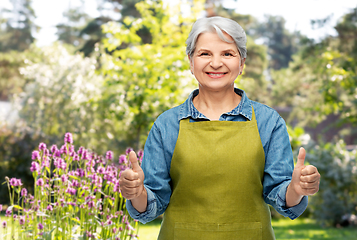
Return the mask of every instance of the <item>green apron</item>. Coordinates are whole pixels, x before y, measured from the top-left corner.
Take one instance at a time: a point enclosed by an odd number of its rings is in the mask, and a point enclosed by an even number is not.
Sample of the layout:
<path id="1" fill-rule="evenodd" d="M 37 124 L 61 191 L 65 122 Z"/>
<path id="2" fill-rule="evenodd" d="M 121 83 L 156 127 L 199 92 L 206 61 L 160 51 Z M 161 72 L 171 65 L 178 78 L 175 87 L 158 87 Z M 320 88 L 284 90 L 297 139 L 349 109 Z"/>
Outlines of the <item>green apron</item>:
<path id="1" fill-rule="evenodd" d="M 271 223 L 269 206 L 264 202 L 262 194 L 263 188 L 262 184 L 265 162 L 265 157 L 253 109 L 252 120 L 244 122 L 222 121 L 213 121 L 191 122 L 187 119 L 181 120 L 179 133 L 171 163 L 170 173 L 172 180 L 172 193 L 169 204 L 165 212 L 158 240 L 186 240 L 190 239 L 215 240 L 245 239 L 258 240 L 271 240 L 275 239 Z"/>

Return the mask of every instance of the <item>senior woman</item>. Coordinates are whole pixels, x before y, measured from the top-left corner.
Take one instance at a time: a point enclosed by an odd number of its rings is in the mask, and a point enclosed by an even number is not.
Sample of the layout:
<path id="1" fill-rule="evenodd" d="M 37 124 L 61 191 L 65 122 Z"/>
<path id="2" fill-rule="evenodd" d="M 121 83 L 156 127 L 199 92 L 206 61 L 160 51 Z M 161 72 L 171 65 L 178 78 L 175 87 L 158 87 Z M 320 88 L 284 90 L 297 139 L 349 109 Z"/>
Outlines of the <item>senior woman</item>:
<path id="1" fill-rule="evenodd" d="M 158 239 L 243 239 L 266 240 L 275 239 L 272 227 L 268 203 L 282 215 L 294 219 L 303 213 L 308 203 L 307 196 L 318 192 L 320 176 L 315 166 L 304 166 L 305 150 L 301 147 L 295 169 L 289 138 L 284 121 L 276 111 L 263 104 L 248 99 L 244 91 L 234 87 L 234 81 L 242 72 L 247 54 L 245 33 L 239 24 L 232 20 L 220 17 L 198 19 L 194 24 L 186 42 L 187 46 L 186 52 L 188 56 L 192 73 L 198 81 L 198 89 L 194 90 L 184 103 L 161 114 L 155 122 L 146 141 L 142 166 L 138 165 L 135 152 L 131 152 L 129 156 L 133 168 L 123 172 L 120 178 L 120 187 L 122 195 L 127 199 L 127 208 L 131 216 L 143 223 L 153 220 L 161 214 L 165 212 Z"/>

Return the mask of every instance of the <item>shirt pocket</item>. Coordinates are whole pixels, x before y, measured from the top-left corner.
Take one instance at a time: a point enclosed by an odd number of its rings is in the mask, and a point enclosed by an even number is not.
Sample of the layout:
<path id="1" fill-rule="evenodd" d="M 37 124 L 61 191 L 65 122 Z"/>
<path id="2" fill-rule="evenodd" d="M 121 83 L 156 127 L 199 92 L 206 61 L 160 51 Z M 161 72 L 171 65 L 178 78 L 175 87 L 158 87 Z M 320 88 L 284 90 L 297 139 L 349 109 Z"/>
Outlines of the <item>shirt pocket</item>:
<path id="1" fill-rule="evenodd" d="M 174 240 L 204 239 L 205 240 L 223 240 L 221 239 L 230 240 L 238 239 L 241 240 L 262 240 L 262 226 L 261 222 L 234 223 L 228 224 L 197 223 L 184 223 L 176 222 L 174 230 Z"/>

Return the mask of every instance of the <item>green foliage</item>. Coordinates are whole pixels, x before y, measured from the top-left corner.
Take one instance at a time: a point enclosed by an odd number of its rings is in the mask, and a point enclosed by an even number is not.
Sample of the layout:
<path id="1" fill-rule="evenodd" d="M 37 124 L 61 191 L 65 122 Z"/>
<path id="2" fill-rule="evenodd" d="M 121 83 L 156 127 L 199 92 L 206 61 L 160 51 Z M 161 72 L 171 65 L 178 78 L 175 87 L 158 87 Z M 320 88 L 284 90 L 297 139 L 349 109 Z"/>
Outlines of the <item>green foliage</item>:
<path id="1" fill-rule="evenodd" d="M 285 19 L 280 16 L 271 16 L 267 15 L 262 23 L 257 23 L 254 29 L 253 36 L 256 38 L 260 38 L 264 41 L 268 48 L 268 53 L 270 58 L 269 63 L 269 68 L 277 70 L 278 69 L 286 68 L 292 59 L 292 55 L 298 51 L 299 47 L 299 42 L 304 38 L 301 34 L 297 32 L 291 33 L 285 28 Z"/>
<path id="2" fill-rule="evenodd" d="M 25 66 L 25 60 L 30 58 L 30 59 L 34 57 L 28 51 L 22 52 L 13 51 L 5 53 L 0 52 L 0 100 L 5 101 L 9 100 L 13 94 L 20 94 L 23 90 L 23 86 L 25 85 L 26 81 L 19 71 L 19 68 Z"/>
<path id="3" fill-rule="evenodd" d="M 246 92 L 248 97 L 253 100 L 269 105 L 271 104 L 271 99 L 269 92 L 269 83 L 264 75 L 268 62 L 267 60 L 266 47 L 263 45 L 256 44 L 251 37 L 247 36 L 247 47 L 248 51 L 244 69 L 243 75 L 238 77 L 236 84 L 239 88 L 241 88 Z"/>
<path id="4" fill-rule="evenodd" d="M 185 42 L 192 24 L 202 7 L 202 1 L 195 1 L 189 17 L 183 17 L 180 11 L 180 5 L 175 6 L 165 5 L 160 1 L 152 2 L 138 2 L 136 6 L 142 17 L 138 19 L 127 17 L 123 19 L 124 25 L 116 22 L 110 22 L 102 27 L 108 37 L 102 41 L 105 48 L 111 51 L 111 55 L 102 54 L 102 67 L 101 72 L 106 76 L 105 87 L 101 101 L 103 116 L 111 121 L 121 121 L 123 124 L 119 130 L 127 134 L 127 139 L 132 140 L 137 148 L 141 147 L 152 124 L 159 114 L 183 101 L 192 89 L 193 78 L 189 71 L 189 63 L 185 53 Z M 148 29 L 152 38 L 151 43 L 147 43 L 139 36 L 138 31 L 144 28 Z M 124 49 L 118 49 L 123 43 L 129 46 Z"/>
<path id="5" fill-rule="evenodd" d="M 5 176 L 13 177 L 23 179 L 24 187 L 30 190 L 33 190 L 33 178 L 31 173 L 28 169 L 31 164 L 31 157 L 29 154 L 37 147 L 38 143 L 43 141 L 45 139 L 44 136 L 34 132 L 25 125 L 27 124 L 23 122 L 19 122 L 12 126 L 7 126 L 3 124 L 0 125 L 0 176 L 2 176 L 0 184 L 0 204 L 9 203 L 9 198 L 8 193 L 7 186 L 2 184 Z"/>
<path id="6" fill-rule="evenodd" d="M 341 223 L 344 215 L 357 213 L 357 167 L 356 163 L 357 157 L 357 151 L 347 151 L 346 146 L 342 140 L 335 143 L 320 144 L 308 148 L 306 159 L 309 163 L 317 167 L 321 176 L 319 193 L 311 197 L 309 205 L 314 218 L 321 224 L 325 226 L 335 226 Z"/>
<path id="7" fill-rule="evenodd" d="M 309 143 L 310 137 L 309 135 L 305 133 L 304 129 L 300 127 L 294 127 L 294 128 L 288 125 L 287 128 L 287 129 L 289 136 L 290 143 L 293 151 L 295 150 L 299 150 L 300 147 L 304 145 Z"/>
<path id="8" fill-rule="evenodd" d="M 73 45 L 74 46 L 78 47 L 82 47 L 85 41 L 81 35 L 81 31 L 84 27 L 87 22 L 89 22 L 89 15 L 83 12 L 84 6 L 83 2 L 81 7 L 79 7 L 70 9 L 63 14 L 64 18 L 67 19 L 66 23 L 61 23 L 56 25 L 57 30 L 58 40 L 64 43 Z"/>
<path id="9" fill-rule="evenodd" d="M 97 106 L 93 102 L 100 97 L 101 92 L 102 78 L 95 74 L 96 59 L 90 58 L 84 58 L 79 54 L 72 55 L 63 45 L 57 44 L 49 47 L 38 48 L 32 45 L 31 51 L 38 56 L 38 61 L 34 62 L 28 61 L 27 65 L 19 70 L 28 81 L 23 93 L 20 94 L 15 100 L 19 110 L 20 117 L 25 120 L 29 128 L 48 137 L 53 136 L 60 136 L 69 131 L 74 132 L 74 138 L 82 144 L 92 147 L 99 145 L 97 141 L 101 141 L 99 130 L 96 126 L 100 124 L 95 116 Z"/>
<path id="10" fill-rule="evenodd" d="M 9 0 L 13 5 L 13 11 L 5 10 L 2 11 L 6 12 L 11 12 L 12 16 L 7 19 L 3 33 L 0 29 L 0 51 L 4 52 L 13 50 L 22 51 L 26 50 L 30 45 L 35 40 L 32 34 L 33 32 L 39 30 L 38 26 L 34 23 L 35 13 L 31 5 L 32 1 L 30 0 Z"/>
<path id="11" fill-rule="evenodd" d="M 289 106 L 293 108 L 292 113 L 288 122 L 294 119 L 299 120 L 302 126 L 307 124 L 318 123 L 325 119 L 327 115 L 332 114 L 340 115 L 341 123 L 348 123 L 357 124 L 357 66 L 357 42 L 354 37 L 357 33 L 356 20 L 355 15 L 356 9 L 354 9 L 351 14 L 347 14 L 343 19 L 336 27 L 339 33 L 338 38 L 327 38 L 320 43 L 316 44 L 309 40 L 300 52 L 293 57 L 293 62 L 290 63 L 289 68 L 278 71 L 272 71 L 272 78 L 274 82 L 272 89 L 272 98 L 274 102 L 273 106 Z"/>
<path id="12" fill-rule="evenodd" d="M 85 54 L 85 56 L 88 56 L 95 52 L 96 44 L 100 43 L 105 37 L 102 31 L 102 25 L 107 23 L 110 21 L 114 21 L 119 22 L 123 25 L 123 19 L 128 16 L 136 18 L 140 18 L 140 14 L 136 8 L 135 4 L 144 0 L 101 0 L 98 4 L 98 9 L 101 15 L 98 17 L 87 22 L 86 26 L 84 26 L 80 32 L 79 37 L 83 39 L 85 42 L 79 50 Z M 144 37 L 147 35 L 147 29 L 140 29 L 138 32 L 139 35 L 145 39 L 149 39 L 148 37 Z M 101 10 L 105 10 L 111 12 L 111 14 L 103 14 Z M 111 7 L 103 7 L 109 5 Z M 115 15 L 119 16 L 116 19 Z M 122 48 L 126 48 L 123 45 Z"/>

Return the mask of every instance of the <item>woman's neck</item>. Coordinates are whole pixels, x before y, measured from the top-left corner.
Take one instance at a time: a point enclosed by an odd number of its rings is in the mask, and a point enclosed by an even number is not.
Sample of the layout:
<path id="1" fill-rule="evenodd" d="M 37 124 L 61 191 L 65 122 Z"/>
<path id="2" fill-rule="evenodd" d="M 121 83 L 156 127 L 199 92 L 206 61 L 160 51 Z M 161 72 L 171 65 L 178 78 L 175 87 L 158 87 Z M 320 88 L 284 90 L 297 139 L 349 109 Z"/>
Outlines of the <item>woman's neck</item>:
<path id="1" fill-rule="evenodd" d="M 234 92 L 234 88 L 225 91 L 209 92 L 205 91 L 200 88 L 199 90 L 199 94 L 193 99 L 193 103 L 197 110 L 203 114 L 211 120 L 218 120 L 223 113 L 229 112 L 235 108 L 239 103 L 241 99 L 239 95 Z"/>

